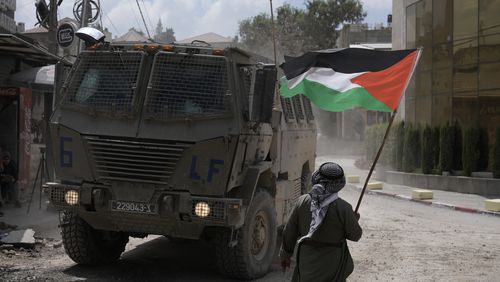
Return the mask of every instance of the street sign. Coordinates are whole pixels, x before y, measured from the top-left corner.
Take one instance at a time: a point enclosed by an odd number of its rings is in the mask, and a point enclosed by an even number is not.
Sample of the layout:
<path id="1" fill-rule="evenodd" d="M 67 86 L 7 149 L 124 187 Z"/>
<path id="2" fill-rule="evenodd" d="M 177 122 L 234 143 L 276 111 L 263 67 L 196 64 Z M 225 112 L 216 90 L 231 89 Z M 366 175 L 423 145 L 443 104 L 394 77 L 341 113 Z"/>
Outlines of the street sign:
<path id="1" fill-rule="evenodd" d="M 67 48 L 71 46 L 75 39 L 75 28 L 74 24 L 70 23 L 63 23 L 58 27 L 57 32 L 57 42 L 61 48 Z"/>

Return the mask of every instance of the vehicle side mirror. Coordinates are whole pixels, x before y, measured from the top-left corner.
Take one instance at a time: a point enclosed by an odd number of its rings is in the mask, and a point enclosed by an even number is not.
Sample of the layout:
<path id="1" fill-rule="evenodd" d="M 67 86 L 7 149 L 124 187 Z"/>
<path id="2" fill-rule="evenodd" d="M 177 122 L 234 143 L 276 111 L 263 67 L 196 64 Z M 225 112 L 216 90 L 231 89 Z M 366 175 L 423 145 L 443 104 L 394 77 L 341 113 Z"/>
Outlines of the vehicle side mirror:
<path id="1" fill-rule="evenodd" d="M 276 69 L 274 65 L 265 65 L 261 68 L 257 68 L 255 73 L 253 87 L 252 95 L 250 97 L 251 112 L 250 117 L 250 121 L 270 123 L 271 122 L 275 91 L 276 83 L 277 73 Z"/>

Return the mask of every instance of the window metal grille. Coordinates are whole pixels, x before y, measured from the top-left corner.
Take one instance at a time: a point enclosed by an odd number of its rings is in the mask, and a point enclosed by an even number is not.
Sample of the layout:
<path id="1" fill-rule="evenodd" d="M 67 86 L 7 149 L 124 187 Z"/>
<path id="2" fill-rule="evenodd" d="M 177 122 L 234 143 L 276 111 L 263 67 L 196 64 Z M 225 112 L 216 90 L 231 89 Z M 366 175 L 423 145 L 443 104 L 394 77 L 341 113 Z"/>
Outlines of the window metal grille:
<path id="1" fill-rule="evenodd" d="M 306 96 L 302 95 L 301 94 L 302 102 L 302 103 L 304 107 L 306 117 L 308 121 L 312 121 L 314 120 L 314 116 L 311 105 L 310 101 Z"/>
<path id="2" fill-rule="evenodd" d="M 225 58 L 221 57 L 198 55 L 190 55 L 161 52 L 156 55 L 155 62 L 148 90 L 147 113 L 156 117 L 165 118 L 193 116 L 218 115 L 229 112 L 230 108 L 228 98 L 228 81 L 227 63 Z"/>
<path id="3" fill-rule="evenodd" d="M 300 95 L 294 95 L 296 96 L 292 97 L 293 105 L 296 116 L 298 120 L 304 120 L 305 118 L 304 111 L 302 107 Z"/>
<path id="4" fill-rule="evenodd" d="M 285 120 L 288 122 L 293 121 L 295 118 L 294 114 L 293 109 L 291 98 L 286 98 L 280 97 L 282 105 L 283 112 L 285 117 Z"/>
<path id="5" fill-rule="evenodd" d="M 63 103 L 66 106 L 81 107 L 85 109 L 89 108 L 96 111 L 111 112 L 131 112 L 133 109 L 133 100 L 143 56 L 143 52 L 83 52 L 75 68 L 72 73 L 72 78 L 67 90 L 65 99 Z"/>

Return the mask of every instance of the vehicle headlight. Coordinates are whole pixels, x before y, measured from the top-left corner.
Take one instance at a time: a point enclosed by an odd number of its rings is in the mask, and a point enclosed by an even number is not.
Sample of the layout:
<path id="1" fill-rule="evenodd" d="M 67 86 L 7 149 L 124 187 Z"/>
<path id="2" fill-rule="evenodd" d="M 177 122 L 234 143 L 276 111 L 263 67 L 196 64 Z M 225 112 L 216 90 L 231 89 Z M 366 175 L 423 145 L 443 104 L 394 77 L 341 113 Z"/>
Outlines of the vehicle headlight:
<path id="1" fill-rule="evenodd" d="M 65 194 L 65 202 L 69 205 L 77 205 L 79 201 L 79 195 L 77 191 L 73 190 L 68 190 Z"/>
<path id="2" fill-rule="evenodd" d="M 199 202 L 195 205 L 195 213 L 198 217 L 203 218 L 207 217 L 210 213 L 210 207 L 208 203 L 206 202 L 201 202 L 203 201 Z"/>

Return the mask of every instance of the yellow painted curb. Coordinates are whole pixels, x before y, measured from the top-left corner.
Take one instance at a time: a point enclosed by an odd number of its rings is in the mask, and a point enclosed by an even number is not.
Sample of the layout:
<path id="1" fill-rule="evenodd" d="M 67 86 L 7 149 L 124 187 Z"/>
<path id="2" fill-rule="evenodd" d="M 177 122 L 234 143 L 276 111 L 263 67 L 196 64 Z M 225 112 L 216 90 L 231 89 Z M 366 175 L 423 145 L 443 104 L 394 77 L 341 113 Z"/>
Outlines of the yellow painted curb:
<path id="1" fill-rule="evenodd" d="M 500 212 L 500 199 L 488 199 L 490 200 L 485 200 L 485 209 L 489 211 L 498 212 Z"/>
<path id="2" fill-rule="evenodd" d="M 412 193 L 411 198 L 414 199 L 433 199 L 433 192 L 429 190 L 419 189 L 414 189 L 416 190 L 412 190 Z"/>
<path id="3" fill-rule="evenodd" d="M 348 175 L 347 178 L 347 182 L 350 183 L 360 183 L 360 179 L 359 175 Z"/>
<path id="4" fill-rule="evenodd" d="M 370 190 L 382 190 L 383 188 L 383 183 L 381 182 L 370 182 L 369 184 L 368 182 L 367 189 Z"/>

